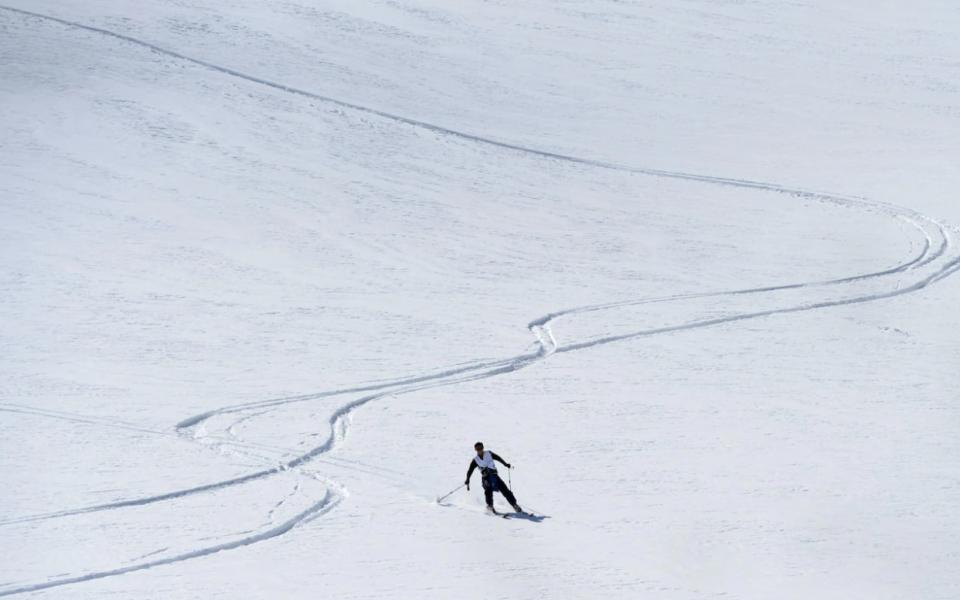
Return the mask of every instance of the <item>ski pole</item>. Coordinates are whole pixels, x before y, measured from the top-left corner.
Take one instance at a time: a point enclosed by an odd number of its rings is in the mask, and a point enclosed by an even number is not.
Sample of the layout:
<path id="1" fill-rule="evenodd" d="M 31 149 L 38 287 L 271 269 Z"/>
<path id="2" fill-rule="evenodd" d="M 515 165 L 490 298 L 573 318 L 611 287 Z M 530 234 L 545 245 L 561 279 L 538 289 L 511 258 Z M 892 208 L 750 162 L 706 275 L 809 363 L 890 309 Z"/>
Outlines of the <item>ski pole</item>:
<path id="1" fill-rule="evenodd" d="M 467 484 L 461 484 L 456 488 L 451 491 L 445 495 L 441 497 L 438 497 L 436 501 L 439 503 L 440 502 L 450 496 L 457 491 L 462 488 Z"/>

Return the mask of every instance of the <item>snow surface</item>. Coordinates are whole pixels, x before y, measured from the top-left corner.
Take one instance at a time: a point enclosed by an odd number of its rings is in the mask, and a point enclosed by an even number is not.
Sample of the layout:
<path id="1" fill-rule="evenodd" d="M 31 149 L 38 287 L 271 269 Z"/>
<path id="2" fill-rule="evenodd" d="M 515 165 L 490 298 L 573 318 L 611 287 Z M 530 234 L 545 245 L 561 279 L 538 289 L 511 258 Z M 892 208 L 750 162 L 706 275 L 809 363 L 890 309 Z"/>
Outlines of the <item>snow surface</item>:
<path id="1" fill-rule="evenodd" d="M 960 599 L 960 311 L 960 199 L 960 9 L 954 0 L 809 2 L 684 0 L 526 2 L 161 0 L 157 2 L 9 0 L 0 8 L 0 381 L 0 596 L 48 598 L 347 598 Z M 477 438 L 517 466 L 508 476 L 521 504 L 539 517 L 504 521 L 485 517 L 479 484 L 435 501 L 461 483 Z"/>

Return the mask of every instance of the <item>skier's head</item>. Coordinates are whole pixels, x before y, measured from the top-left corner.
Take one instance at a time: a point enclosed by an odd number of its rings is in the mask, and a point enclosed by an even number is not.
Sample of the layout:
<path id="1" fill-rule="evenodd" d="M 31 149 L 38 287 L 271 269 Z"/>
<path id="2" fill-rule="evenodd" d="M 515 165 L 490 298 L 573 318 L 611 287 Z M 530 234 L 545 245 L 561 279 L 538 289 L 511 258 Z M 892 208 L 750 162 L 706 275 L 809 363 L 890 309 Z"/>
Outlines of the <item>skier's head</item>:
<path id="1" fill-rule="evenodd" d="M 478 441 L 474 445 L 474 447 L 478 455 L 482 455 L 484 451 L 484 447 L 483 443 Z"/>

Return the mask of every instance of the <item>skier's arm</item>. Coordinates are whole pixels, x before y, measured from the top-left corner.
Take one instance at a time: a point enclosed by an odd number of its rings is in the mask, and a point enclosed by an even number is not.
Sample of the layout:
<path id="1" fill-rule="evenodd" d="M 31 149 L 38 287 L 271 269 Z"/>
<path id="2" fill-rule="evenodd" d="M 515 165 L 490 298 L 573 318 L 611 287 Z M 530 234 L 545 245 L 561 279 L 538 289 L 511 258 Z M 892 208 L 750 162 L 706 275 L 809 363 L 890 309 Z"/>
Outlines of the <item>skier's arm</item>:
<path id="1" fill-rule="evenodd" d="M 476 467 L 476 462 L 472 460 L 471 460 L 466 476 L 465 483 L 468 487 L 469 485 L 469 481 L 472 474 L 472 473 Z"/>
<path id="2" fill-rule="evenodd" d="M 511 465 L 505 461 L 498 455 L 495 453 L 491 452 L 491 456 L 494 460 L 499 462 L 508 468 L 511 468 Z"/>

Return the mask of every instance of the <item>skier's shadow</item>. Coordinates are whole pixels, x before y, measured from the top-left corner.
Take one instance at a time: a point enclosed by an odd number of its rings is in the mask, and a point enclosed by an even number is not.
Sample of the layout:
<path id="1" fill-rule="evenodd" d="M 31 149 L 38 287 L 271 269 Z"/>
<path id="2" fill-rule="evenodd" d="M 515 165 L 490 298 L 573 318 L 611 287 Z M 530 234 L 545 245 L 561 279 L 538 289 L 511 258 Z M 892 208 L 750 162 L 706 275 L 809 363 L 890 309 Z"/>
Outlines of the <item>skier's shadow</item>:
<path id="1" fill-rule="evenodd" d="M 551 518 L 547 515 L 539 515 L 527 513 L 514 513 L 510 515 L 509 519 L 520 519 L 527 520 L 533 522 L 540 523 L 546 519 Z"/>

